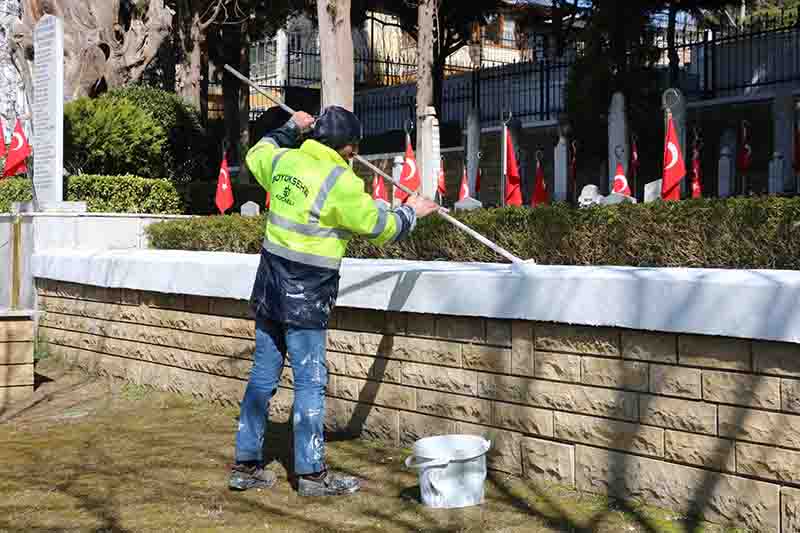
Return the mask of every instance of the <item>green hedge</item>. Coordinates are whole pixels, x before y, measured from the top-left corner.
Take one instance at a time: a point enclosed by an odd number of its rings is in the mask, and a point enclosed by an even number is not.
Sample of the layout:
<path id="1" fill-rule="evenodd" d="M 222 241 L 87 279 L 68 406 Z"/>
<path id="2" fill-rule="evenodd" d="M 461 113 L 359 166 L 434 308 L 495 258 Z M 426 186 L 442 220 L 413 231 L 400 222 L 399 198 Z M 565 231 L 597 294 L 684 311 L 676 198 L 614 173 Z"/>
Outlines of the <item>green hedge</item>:
<path id="1" fill-rule="evenodd" d="M 619 265 L 665 267 L 800 269 L 800 198 L 759 197 L 723 200 L 700 200 L 605 207 L 578 210 L 563 204 L 533 210 L 514 208 L 476 211 L 457 215 L 459 219 L 524 259 L 532 258 L 543 264 L 580 265 Z M 260 250 L 265 217 L 248 219 L 237 216 L 226 216 L 163 222 L 147 227 L 151 242 L 155 248 L 256 253 Z M 400 245 L 378 248 L 358 238 L 349 247 L 348 256 L 363 258 L 387 258 L 473 262 L 502 262 L 493 252 L 438 217 L 432 216 L 420 222 L 412 237 Z"/>
<path id="2" fill-rule="evenodd" d="M 86 201 L 90 212 L 161 214 L 180 214 L 182 210 L 181 199 L 173 183 L 167 180 L 147 179 L 135 176 L 112 176 L 80 175 L 65 179 L 65 196 L 67 201 Z M 11 178 L 0 181 L 0 212 L 10 211 L 11 203 L 29 201 L 31 197 L 30 181 L 26 178 Z"/>

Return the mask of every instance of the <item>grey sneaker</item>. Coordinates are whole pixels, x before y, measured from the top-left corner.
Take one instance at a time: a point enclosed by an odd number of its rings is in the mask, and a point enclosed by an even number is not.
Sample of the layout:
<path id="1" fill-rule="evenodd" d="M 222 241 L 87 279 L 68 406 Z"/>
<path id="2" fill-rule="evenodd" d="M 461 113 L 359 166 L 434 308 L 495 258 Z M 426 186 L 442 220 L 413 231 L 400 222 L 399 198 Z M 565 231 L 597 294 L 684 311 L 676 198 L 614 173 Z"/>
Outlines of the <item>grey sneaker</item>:
<path id="1" fill-rule="evenodd" d="M 326 471 L 317 476 L 300 476 L 298 482 L 298 495 L 303 496 L 316 497 L 345 495 L 357 492 L 360 488 L 360 481 L 354 477 L 332 472 Z"/>
<path id="2" fill-rule="evenodd" d="M 260 466 L 252 465 L 244 465 L 238 464 L 233 466 L 229 480 L 229 488 L 232 490 L 242 491 L 255 488 L 255 489 L 270 488 L 275 484 L 277 478 L 275 473 Z"/>

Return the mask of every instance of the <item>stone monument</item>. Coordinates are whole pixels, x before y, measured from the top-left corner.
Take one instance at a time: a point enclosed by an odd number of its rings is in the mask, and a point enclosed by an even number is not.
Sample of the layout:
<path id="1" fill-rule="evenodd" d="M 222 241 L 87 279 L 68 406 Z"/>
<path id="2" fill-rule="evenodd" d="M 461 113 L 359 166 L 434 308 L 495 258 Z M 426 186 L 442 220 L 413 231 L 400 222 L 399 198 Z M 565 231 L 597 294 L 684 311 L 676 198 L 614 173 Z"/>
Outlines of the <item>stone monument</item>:
<path id="1" fill-rule="evenodd" d="M 472 108 L 468 114 L 467 123 L 467 168 L 468 180 L 470 191 L 475 191 L 479 164 L 480 142 L 481 131 L 480 112 L 479 108 Z"/>
<path id="2" fill-rule="evenodd" d="M 776 94 L 772 104 L 774 129 L 774 152 L 782 154 L 782 168 L 776 170 L 780 175 L 780 186 L 776 180 L 777 189 L 773 191 L 771 179 L 769 192 L 773 194 L 794 190 L 794 179 L 792 165 L 792 157 L 788 155 L 794 153 L 794 136 L 795 108 L 794 97 L 791 90 L 783 89 Z"/>
<path id="3" fill-rule="evenodd" d="M 437 191 L 438 177 L 441 161 L 440 132 L 439 122 L 434 108 L 429 105 L 426 109 L 426 114 L 420 131 L 422 144 L 422 164 L 420 169 L 422 176 L 421 194 L 427 198 L 435 198 Z"/>
<path id="4" fill-rule="evenodd" d="M 620 151 L 624 154 L 629 154 L 628 136 L 628 132 L 625 97 L 621 92 L 616 92 L 612 97 L 611 103 L 609 108 L 608 125 L 608 167 L 607 174 L 608 192 L 613 191 L 613 184 L 616 173 L 617 162 L 622 163 L 626 177 L 628 174 L 628 169 L 629 163 L 626 156 L 622 161 L 618 161 L 618 155 Z"/>
<path id="5" fill-rule="evenodd" d="M 734 180 L 736 176 L 736 163 L 734 155 L 736 153 L 737 135 L 735 130 L 729 128 L 724 131 L 721 137 L 720 146 L 720 155 L 718 171 L 718 198 L 726 198 L 731 196 L 733 192 Z"/>
<path id="6" fill-rule="evenodd" d="M 560 130 L 558 143 L 554 150 L 554 180 L 553 201 L 568 201 L 569 154 L 568 145 L 568 140 Z"/>
<path id="7" fill-rule="evenodd" d="M 662 185 L 662 180 L 661 179 L 645 184 L 644 189 L 644 203 L 648 203 L 660 200 L 661 199 Z"/>
<path id="8" fill-rule="evenodd" d="M 780 194 L 784 192 L 784 180 L 786 168 L 784 155 L 779 152 L 775 152 L 769 164 L 769 171 L 768 190 L 769 194 Z"/>
<path id="9" fill-rule="evenodd" d="M 241 206 L 240 210 L 241 216 L 246 217 L 254 217 L 259 216 L 260 212 L 260 206 L 256 203 L 252 201 L 248 201 Z"/>
<path id="10" fill-rule="evenodd" d="M 393 182 L 398 183 L 400 180 L 405 159 L 403 156 L 395 156 L 394 161 L 393 159 L 392 176 Z M 390 192 L 391 196 L 390 198 L 390 202 L 393 207 L 397 207 L 401 204 L 395 193 L 397 188 L 394 184 Z"/>

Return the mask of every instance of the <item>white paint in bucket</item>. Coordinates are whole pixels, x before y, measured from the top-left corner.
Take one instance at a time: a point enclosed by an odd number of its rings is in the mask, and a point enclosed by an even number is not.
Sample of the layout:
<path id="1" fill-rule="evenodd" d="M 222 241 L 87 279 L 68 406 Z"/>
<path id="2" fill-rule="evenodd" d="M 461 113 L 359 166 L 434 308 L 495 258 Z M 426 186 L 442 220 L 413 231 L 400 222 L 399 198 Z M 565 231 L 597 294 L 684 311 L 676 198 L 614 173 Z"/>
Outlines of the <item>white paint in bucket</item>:
<path id="1" fill-rule="evenodd" d="M 484 498 L 484 485 L 487 473 L 486 462 L 486 454 L 492 445 L 489 441 L 479 436 L 467 435 L 445 435 L 420 439 L 414 444 L 413 455 L 407 458 L 405 463 L 408 468 L 418 469 L 422 504 L 432 508 L 460 508 L 483 504 Z"/>

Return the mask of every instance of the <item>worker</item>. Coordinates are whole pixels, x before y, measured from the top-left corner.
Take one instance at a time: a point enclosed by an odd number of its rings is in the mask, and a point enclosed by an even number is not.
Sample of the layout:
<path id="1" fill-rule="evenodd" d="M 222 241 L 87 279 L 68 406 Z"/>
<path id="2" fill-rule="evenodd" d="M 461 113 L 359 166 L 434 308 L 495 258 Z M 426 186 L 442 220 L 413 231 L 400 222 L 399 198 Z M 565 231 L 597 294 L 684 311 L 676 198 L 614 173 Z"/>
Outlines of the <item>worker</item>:
<path id="1" fill-rule="evenodd" d="M 270 400 L 276 392 L 285 359 L 288 355 L 294 376 L 293 439 L 295 488 L 301 496 L 328 496 L 355 493 L 361 485 L 357 478 L 328 470 L 325 461 L 324 438 L 325 394 L 328 378 L 326 359 L 326 331 L 330 314 L 338 294 L 340 264 L 352 236 L 360 236 L 379 246 L 400 242 L 412 232 L 418 219 L 439 210 L 439 206 L 430 200 L 413 194 L 397 209 L 381 208 L 365 191 L 363 181 L 351 170 L 350 162 L 357 153 L 362 135 L 362 125 L 353 113 L 341 107 L 330 106 L 316 119 L 304 112 L 297 112 L 281 127 L 269 133 L 247 153 L 246 162 L 249 171 L 270 195 L 271 200 L 259 265 L 250 302 L 256 317 L 256 346 L 250 376 L 241 405 L 234 463 L 228 485 L 233 490 L 270 487 L 276 482 L 276 475 L 264 467 L 262 450 Z"/>

